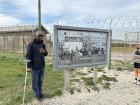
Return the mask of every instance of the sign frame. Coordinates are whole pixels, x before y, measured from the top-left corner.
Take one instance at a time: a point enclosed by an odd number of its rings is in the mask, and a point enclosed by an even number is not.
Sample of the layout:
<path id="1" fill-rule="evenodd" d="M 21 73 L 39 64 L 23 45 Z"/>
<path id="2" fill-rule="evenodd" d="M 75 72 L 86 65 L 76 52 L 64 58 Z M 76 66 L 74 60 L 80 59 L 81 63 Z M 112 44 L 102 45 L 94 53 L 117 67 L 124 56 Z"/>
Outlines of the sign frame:
<path id="1" fill-rule="evenodd" d="M 56 69 L 69 69 L 73 68 L 86 67 L 91 67 L 95 66 L 102 65 L 110 64 L 110 61 L 111 57 L 110 59 L 111 49 L 111 35 L 112 31 L 111 30 L 103 29 L 86 28 L 82 27 L 65 26 L 59 25 L 54 25 L 54 35 L 53 50 L 53 68 Z M 58 57 L 59 59 L 59 42 L 58 38 L 59 40 L 58 31 L 60 30 L 75 31 L 90 32 L 105 33 L 106 33 L 107 37 L 106 53 L 106 60 L 103 62 L 98 62 L 96 63 L 94 62 L 95 63 L 85 64 L 69 65 L 60 65 L 58 64 L 59 60 Z"/>

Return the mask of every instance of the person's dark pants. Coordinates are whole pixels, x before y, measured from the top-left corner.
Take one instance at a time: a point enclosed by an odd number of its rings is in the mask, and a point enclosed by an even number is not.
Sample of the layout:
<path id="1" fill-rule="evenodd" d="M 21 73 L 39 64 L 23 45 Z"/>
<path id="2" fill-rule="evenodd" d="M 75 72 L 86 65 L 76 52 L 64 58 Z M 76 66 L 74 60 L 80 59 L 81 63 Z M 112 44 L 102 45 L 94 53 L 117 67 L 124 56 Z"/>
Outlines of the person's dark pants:
<path id="1" fill-rule="evenodd" d="M 32 88 L 34 92 L 35 96 L 40 96 L 42 93 L 42 87 L 44 75 L 44 69 L 40 69 L 36 70 L 32 70 Z"/>

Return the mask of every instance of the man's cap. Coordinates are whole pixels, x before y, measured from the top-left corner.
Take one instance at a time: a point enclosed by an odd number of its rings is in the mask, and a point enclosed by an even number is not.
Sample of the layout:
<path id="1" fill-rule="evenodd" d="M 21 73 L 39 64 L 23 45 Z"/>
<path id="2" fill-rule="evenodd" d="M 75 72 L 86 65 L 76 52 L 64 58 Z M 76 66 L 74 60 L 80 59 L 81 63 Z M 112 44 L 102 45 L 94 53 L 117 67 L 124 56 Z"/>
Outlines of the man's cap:
<path id="1" fill-rule="evenodd" d="M 43 35 L 44 37 L 45 33 L 41 31 L 36 31 L 35 34 L 36 36 Z"/>

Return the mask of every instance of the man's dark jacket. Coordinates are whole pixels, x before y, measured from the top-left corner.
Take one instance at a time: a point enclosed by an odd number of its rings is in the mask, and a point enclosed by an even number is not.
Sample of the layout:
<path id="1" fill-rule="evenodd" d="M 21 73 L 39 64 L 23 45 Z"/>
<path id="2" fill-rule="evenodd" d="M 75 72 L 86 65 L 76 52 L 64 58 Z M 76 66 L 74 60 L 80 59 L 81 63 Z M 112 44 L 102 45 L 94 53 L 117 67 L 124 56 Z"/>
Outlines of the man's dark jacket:
<path id="1" fill-rule="evenodd" d="M 32 68 L 32 70 L 34 70 L 43 69 L 45 66 L 45 60 L 46 59 L 43 57 L 48 55 L 48 53 L 44 44 L 43 41 L 39 41 L 35 39 L 34 38 L 33 42 L 29 43 L 27 50 L 27 52 L 26 59 L 31 61 L 29 63 L 28 61 L 27 68 Z M 47 52 L 43 54 L 40 53 L 40 48 L 42 48 Z"/>

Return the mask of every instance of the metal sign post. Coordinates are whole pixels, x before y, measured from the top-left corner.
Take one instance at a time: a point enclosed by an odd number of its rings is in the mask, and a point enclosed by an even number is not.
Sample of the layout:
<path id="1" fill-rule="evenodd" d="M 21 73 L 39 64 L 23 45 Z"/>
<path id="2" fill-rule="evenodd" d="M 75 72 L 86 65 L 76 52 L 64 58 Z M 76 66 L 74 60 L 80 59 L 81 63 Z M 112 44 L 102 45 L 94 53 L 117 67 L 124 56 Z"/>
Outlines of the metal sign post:
<path id="1" fill-rule="evenodd" d="M 69 86 L 69 70 L 65 69 L 64 72 L 64 89 L 67 90 Z"/>
<path id="2" fill-rule="evenodd" d="M 111 19 L 109 25 L 110 23 L 110 28 L 109 26 L 110 32 L 109 31 L 110 36 L 109 34 L 110 38 L 110 42 L 109 55 L 109 62 L 108 67 L 110 71 L 111 69 L 111 49 L 112 45 L 111 47 L 112 41 L 112 30 L 111 32 L 112 25 L 111 27 L 113 19 Z"/>
<path id="3" fill-rule="evenodd" d="M 92 67 L 94 68 L 93 77 L 93 82 L 96 86 L 97 82 L 97 66 Z"/>
<path id="4" fill-rule="evenodd" d="M 111 50 L 112 44 L 111 46 L 112 42 L 112 31 L 109 32 L 110 36 L 110 39 L 109 44 L 110 42 L 109 47 L 109 64 L 108 67 L 110 71 L 111 69 Z"/>

